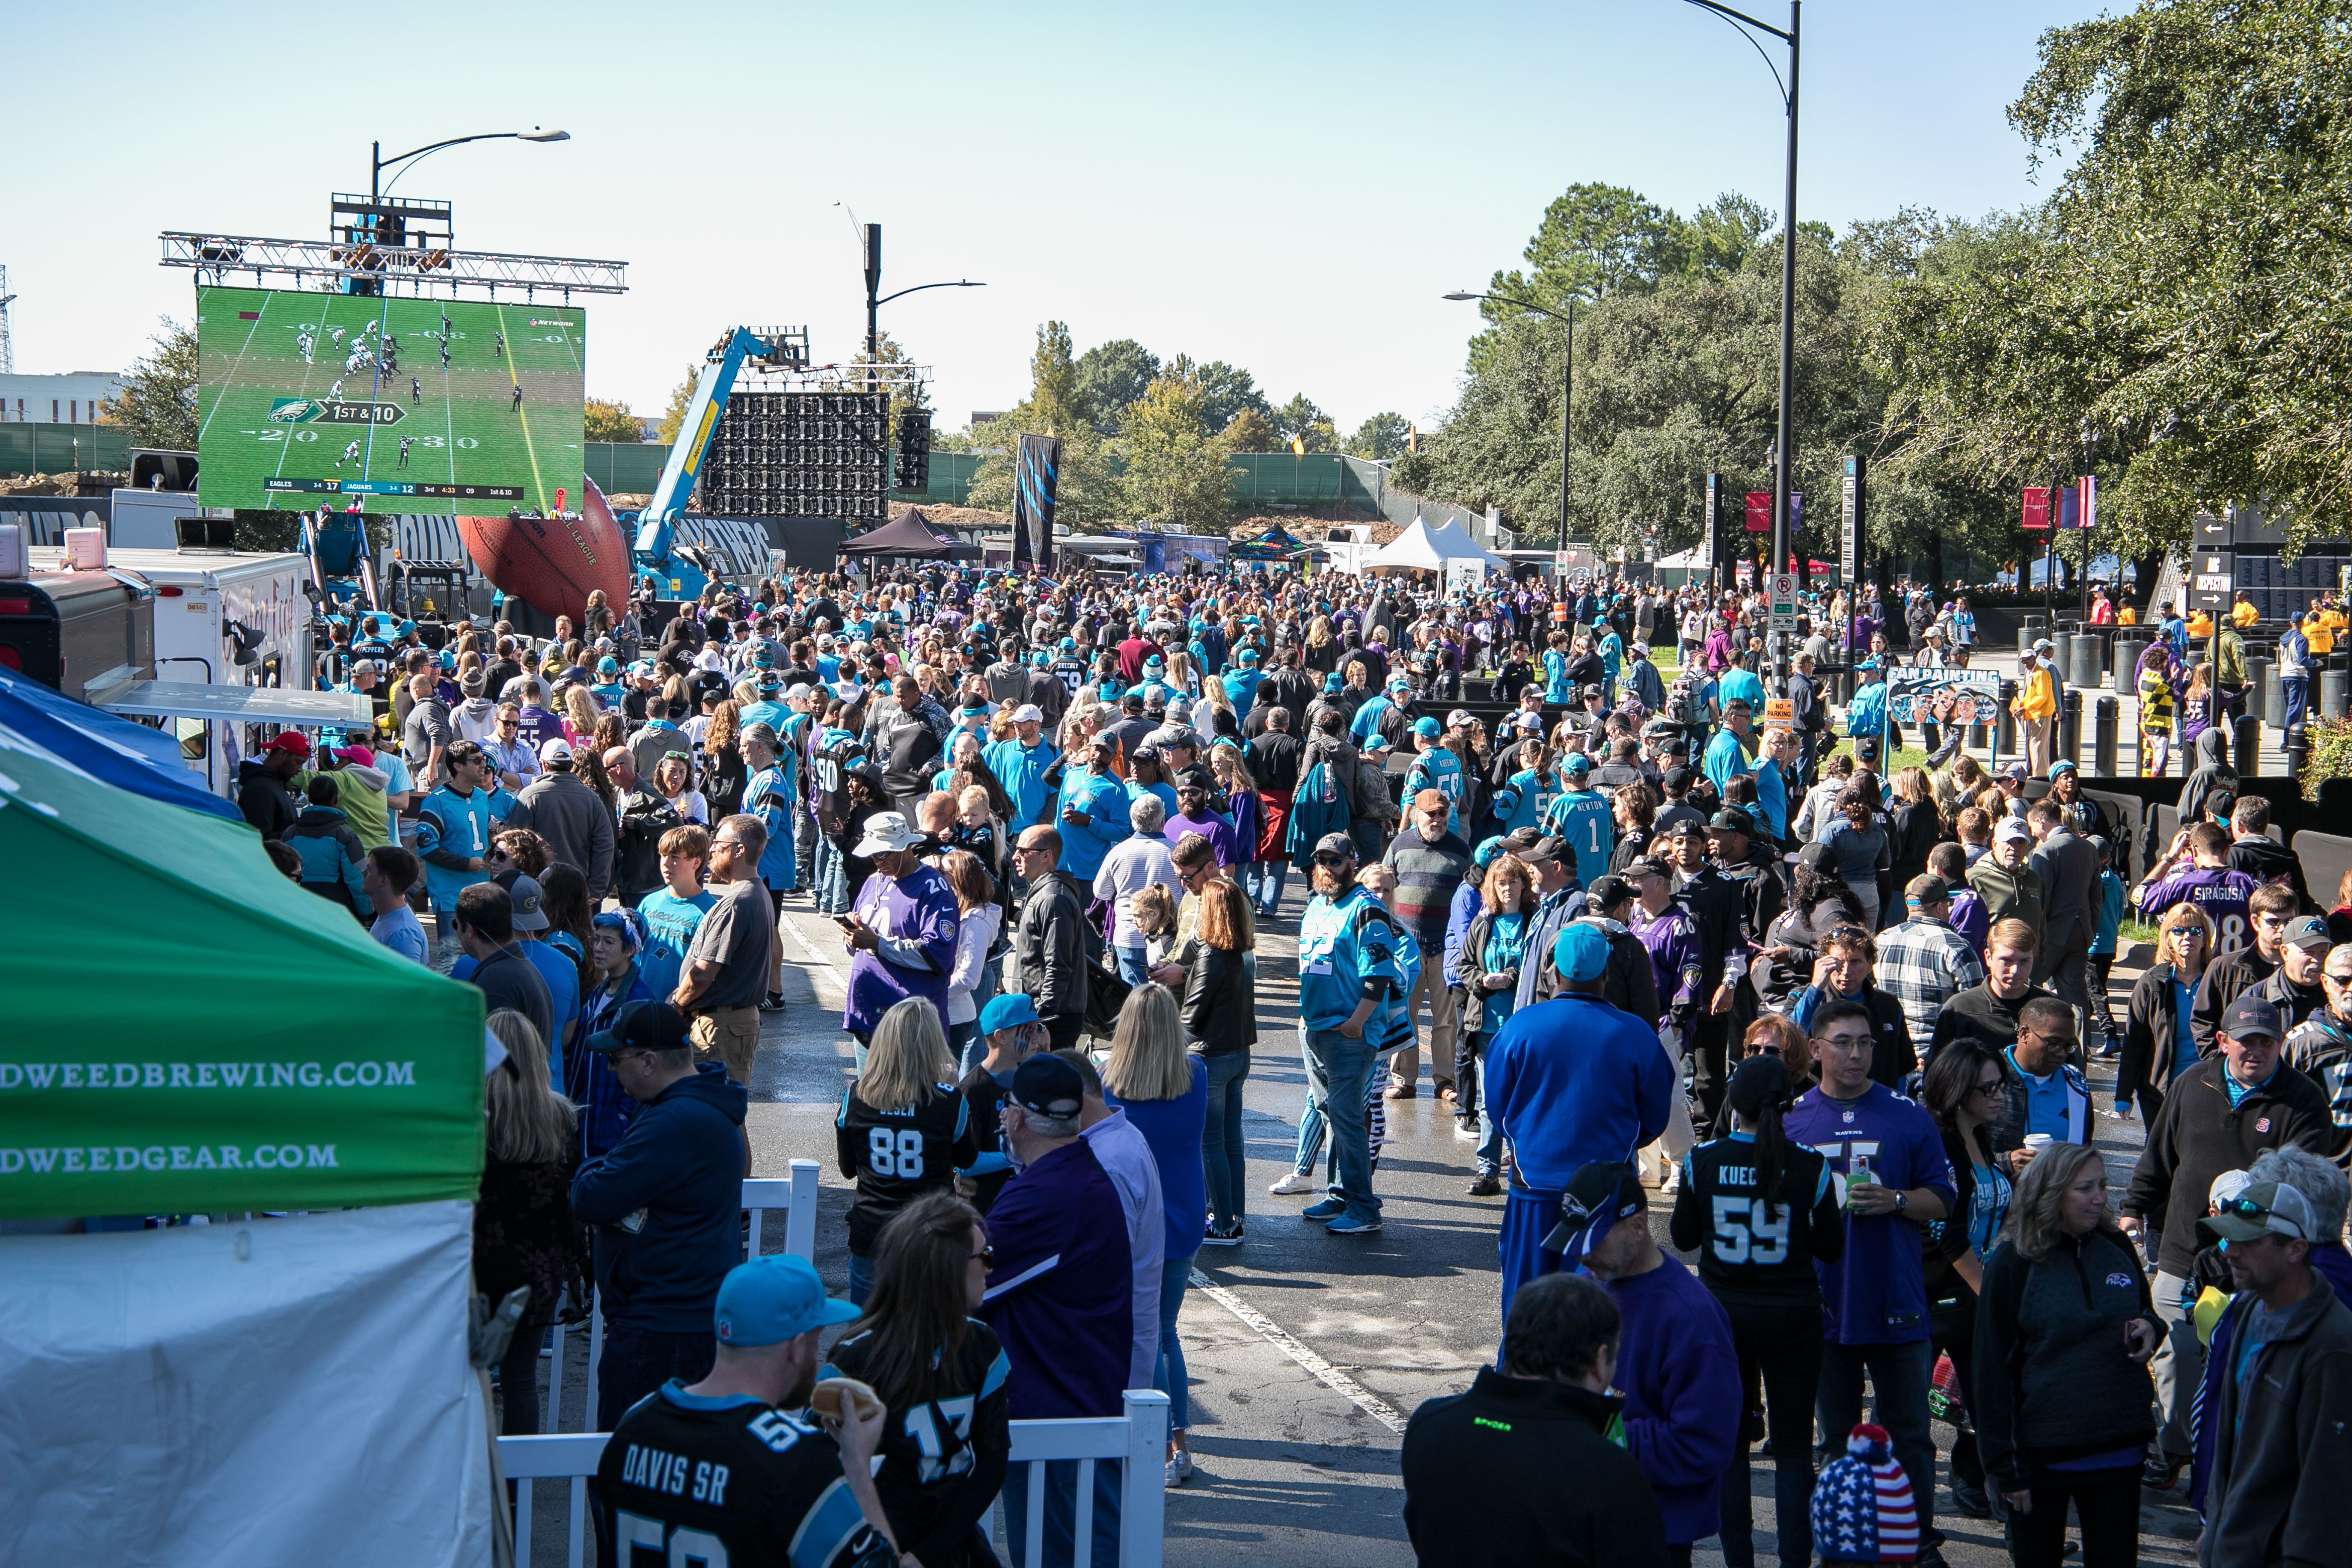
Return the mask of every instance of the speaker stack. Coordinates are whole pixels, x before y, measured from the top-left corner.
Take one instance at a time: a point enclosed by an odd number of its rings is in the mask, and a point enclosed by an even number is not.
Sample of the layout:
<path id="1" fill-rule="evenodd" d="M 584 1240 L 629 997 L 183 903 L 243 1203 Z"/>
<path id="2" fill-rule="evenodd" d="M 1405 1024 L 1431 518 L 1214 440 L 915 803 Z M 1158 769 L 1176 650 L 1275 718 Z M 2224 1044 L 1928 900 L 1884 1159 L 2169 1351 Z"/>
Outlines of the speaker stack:
<path id="1" fill-rule="evenodd" d="M 823 517 L 878 521 L 886 517 L 893 452 L 889 441 L 887 395 L 877 392 L 738 393 L 730 397 L 705 458 L 700 479 L 703 511 L 723 516 Z"/>

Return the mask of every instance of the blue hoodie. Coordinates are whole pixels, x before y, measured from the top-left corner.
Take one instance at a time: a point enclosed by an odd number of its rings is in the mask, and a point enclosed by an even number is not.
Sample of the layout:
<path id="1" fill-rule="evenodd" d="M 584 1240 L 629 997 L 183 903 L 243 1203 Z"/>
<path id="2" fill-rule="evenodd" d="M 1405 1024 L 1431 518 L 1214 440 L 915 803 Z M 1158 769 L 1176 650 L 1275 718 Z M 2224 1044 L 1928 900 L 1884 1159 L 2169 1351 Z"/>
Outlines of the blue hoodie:
<path id="1" fill-rule="evenodd" d="M 1652 1027 L 1594 995 L 1570 993 L 1514 1011 L 1488 1048 L 1482 1087 L 1497 1124 L 1515 1147 L 1518 1186 L 1542 1194 L 1562 1193 L 1577 1168 L 1594 1161 L 1627 1161 L 1665 1130 L 1676 1077 Z"/>
<path id="2" fill-rule="evenodd" d="M 608 1321 L 666 1333 L 709 1333 L 719 1282 L 742 1258 L 739 1216 L 746 1150 L 742 1131 L 748 1098 L 747 1089 L 728 1079 L 723 1064 L 705 1063 L 636 1110 L 615 1147 L 582 1165 L 571 1189 L 573 1215 L 593 1226 L 596 1282 Z"/>

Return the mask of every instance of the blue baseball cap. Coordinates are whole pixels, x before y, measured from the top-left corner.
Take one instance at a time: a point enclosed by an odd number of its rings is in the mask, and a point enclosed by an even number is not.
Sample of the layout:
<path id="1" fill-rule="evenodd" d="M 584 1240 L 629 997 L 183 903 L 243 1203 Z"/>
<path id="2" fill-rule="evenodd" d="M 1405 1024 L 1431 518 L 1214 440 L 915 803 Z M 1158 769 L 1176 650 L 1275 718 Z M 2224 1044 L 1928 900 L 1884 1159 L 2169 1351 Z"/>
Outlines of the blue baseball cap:
<path id="1" fill-rule="evenodd" d="M 1442 734 L 1442 727 L 1436 717 L 1425 716 L 1415 721 L 1412 729 L 1413 733 L 1419 736 L 1434 739 Z"/>
<path id="2" fill-rule="evenodd" d="M 1474 851 L 1474 864 L 1480 868 L 1487 868 L 1505 847 L 1506 840 L 1500 836 L 1493 836 L 1482 841 Z"/>
<path id="3" fill-rule="evenodd" d="M 979 1033 L 985 1036 L 1005 1029 L 1042 1022 L 1031 997 L 1022 993 L 1000 993 L 987 1003 L 981 1011 L 978 1021 Z"/>
<path id="4" fill-rule="evenodd" d="M 1402 674 L 1392 674 L 1386 682 L 1387 689 L 1392 690 L 1409 690 L 1411 686 L 1410 679 Z"/>
<path id="5" fill-rule="evenodd" d="M 1344 683 L 1341 675 L 1335 670 L 1327 674 L 1323 689 L 1328 691 L 1338 691 L 1343 689 Z"/>
<path id="6" fill-rule="evenodd" d="M 1591 772 L 1591 763 L 1588 752 L 1570 752 L 1562 757 L 1559 765 L 1563 772 L 1582 774 Z"/>
<path id="7" fill-rule="evenodd" d="M 1258 651 L 1253 647 L 1245 647 L 1239 653 L 1239 661 L 1245 666 L 1257 664 L 1261 658 Z"/>
<path id="8" fill-rule="evenodd" d="M 608 655 L 599 659 L 595 668 L 600 675 L 611 675 L 619 673 L 620 667 L 616 658 Z"/>
<path id="9" fill-rule="evenodd" d="M 1075 652 L 1077 647 L 1074 637 L 1065 637 L 1060 640 L 1059 647 L 1061 652 Z"/>
<path id="10" fill-rule="evenodd" d="M 1051 662 L 1048 654 L 1043 650 L 1038 650 L 1032 655 L 1031 661 L 1033 667 L 1042 668 L 1048 668 Z"/>
<path id="11" fill-rule="evenodd" d="M 1609 957 L 1608 937 L 1595 926 L 1579 921 L 1562 929 L 1553 946 L 1553 957 L 1555 967 L 1564 981 L 1583 982 L 1596 979 L 1603 973 Z"/>
<path id="12" fill-rule="evenodd" d="M 813 1265 L 796 1254 L 765 1254 L 729 1270 L 718 1290 L 714 1312 L 714 1331 L 719 1342 L 743 1349 L 783 1343 L 820 1328 L 852 1321 L 861 1315 L 861 1308 L 828 1297 Z"/>

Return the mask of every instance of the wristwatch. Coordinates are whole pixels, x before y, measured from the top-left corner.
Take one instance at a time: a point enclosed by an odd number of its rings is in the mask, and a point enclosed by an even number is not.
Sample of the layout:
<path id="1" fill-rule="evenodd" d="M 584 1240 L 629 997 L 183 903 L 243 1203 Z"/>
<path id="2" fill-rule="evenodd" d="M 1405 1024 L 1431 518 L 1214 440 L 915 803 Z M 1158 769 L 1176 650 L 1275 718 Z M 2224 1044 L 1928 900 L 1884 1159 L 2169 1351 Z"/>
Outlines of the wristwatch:
<path id="1" fill-rule="evenodd" d="M 1895 1194 L 1895 1212 L 1899 1215 L 1907 1213 L 1907 1191 L 1901 1189 L 1897 1189 Z"/>

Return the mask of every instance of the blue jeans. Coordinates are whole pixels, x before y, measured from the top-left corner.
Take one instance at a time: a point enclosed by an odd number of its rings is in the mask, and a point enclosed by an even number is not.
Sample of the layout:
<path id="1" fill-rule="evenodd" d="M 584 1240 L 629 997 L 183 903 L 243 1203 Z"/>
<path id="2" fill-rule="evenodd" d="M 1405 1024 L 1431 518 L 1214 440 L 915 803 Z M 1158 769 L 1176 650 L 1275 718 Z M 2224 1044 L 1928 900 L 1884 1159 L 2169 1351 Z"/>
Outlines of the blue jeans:
<path id="1" fill-rule="evenodd" d="M 1063 1568 L 1076 1562 L 1075 1533 L 1078 1461 L 1018 1461 L 1010 1463 L 1003 1493 L 1006 1538 L 1013 1563 L 1026 1563 L 1029 1470 L 1033 1463 L 1045 1463 L 1047 1479 L 1045 1489 L 1041 1563 L 1047 1568 Z M 1096 1461 L 1090 1563 L 1098 1568 L 1110 1568 L 1117 1563 L 1122 1460 L 1104 1459 Z"/>
<path id="2" fill-rule="evenodd" d="M 1146 956 L 1148 950 L 1143 947 L 1131 948 L 1114 945 L 1110 950 L 1116 960 L 1118 976 L 1129 985 L 1141 985 L 1150 980 Z"/>
<path id="3" fill-rule="evenodd" d="M 872 1259 L 852 1254 L 848 1260 L 848 1298 L 852 1304 L 862 1307 L 866 1304 L 874 1284 L 875 1267 Z"/>
<path id="4" fill-rule="evenodd" d="M 1330 1195 L 1345 1203 L 1347 1218 L 1367 1221 L 1377 1219 L 1381 1206 L 1372 1193 L 1369 1123 L 1364 1100 L 1368 1078 L 1373 1063 L 1373 1045 L 1368 1039 L 1349 1037 L 1334 1030 L 1303 1030 L 1310 1094 L 1328 1124 L 1334 1145 L 1335 1179 L 1329 1185 Z"/>
<path id="5" fill-rule="evenodd" d="M 1482 1176 L 1500 1175 L 1504 1139 L 1496 1119 L 1489 1110 L 1485 1058 L 1495 1036 L 1489 1032 L 1483 1032 L 1475 1038 L 1474 1047 L 1478 1061 L 1476 1110 L 1480 1120 L 1480 1135 L 1474 1152 L 1475 1174 Z"/>
<path id="6" fill-rule="evenodd" d="M 1890 1433 L 1892 1452 L 1911 1482 L 1924 1541 L 1933 1522 L 1936 1453 L 1931 1431 L 1928 1395 L 1933 1365 L 1931 1342 L 1924 1337 L 1916 1342 L 1892 1344 L 1824 1345 L 1816 1410 L 1822 1432 L 1835 1447 L 1861 1418 L 1863 1379 L 1866 1370 L 1874 1394 L 1874 1422 Z"/>
<path id="7" fill-rule="evenodd" d="M 845 859 L 830 840 L 820 835 L 816 845 L 816 879 L 814 897 L 820 912 L 829 914 L 846 913 L 850 906 L 845 873 Z"/>
<path id="8" fill-rule="evenodd" d="M 971 1051 L 978 1037 L 978 1024 L 976 1018 L 947 1026 L 947 1039 L 950 1061 L 957 1064 L 959 1074 L 970 1071 L 965 1064 L 966 1056 Z"/>
<path id="9" fill-rule="evenodd" d="M 1176 1324 L 1192 1266 L 1193 1255 L 1164 1260 L 1159 1304 L 1160 1350 L 1153 1387 L 1169 1395 L 1171 1432 L 1182 1431 L 1189 1427 L 1188 1373 Z"/>
<path id="10" fill-rule="evenodd" d="M 2308 677 L 2282 678 L 2279 682 L 2284 710 L 2284 727 L 2291 729 L 2305 722 L 2309 689 Z"/>
<path id="11" fill-rule="evenodd" d="M 1290 867 L 1286 860 L 1250 862 L 1244 869 L 1245 889 L 1257 912 L 1262 915 L 1271 915 L 1276 912 L 1282 898 Z"/>
<path id="12" fill-rule="evenodd" d="M 1243 1091 L 1250 1066 L 1250 1053 L 1244 1049 L 1203 1057 L 1207 1076 L 1207 1106 L 1202 1136 L 1204 1181 L 1212 1219 L 1220 1225 L 1241 1224 L 1244 1215 L 1246 1185 Z"/>

